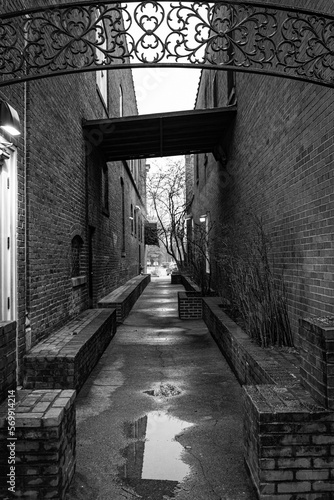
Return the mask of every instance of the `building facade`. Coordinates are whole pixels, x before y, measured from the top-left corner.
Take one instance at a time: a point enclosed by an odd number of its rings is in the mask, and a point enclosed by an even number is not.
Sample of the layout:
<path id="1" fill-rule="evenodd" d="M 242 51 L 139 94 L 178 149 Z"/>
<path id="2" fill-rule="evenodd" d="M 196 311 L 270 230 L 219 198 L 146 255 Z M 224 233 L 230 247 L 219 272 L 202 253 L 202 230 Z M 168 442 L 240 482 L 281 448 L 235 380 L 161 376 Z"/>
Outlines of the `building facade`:
<path id="1" fill-rule="evenodd" d="M 138 114 L 131 70 L 123 70 L 91 72 L 49 78 L 3 87 L 0 92 L 0 98 L 8 103 L 18 112 L 21 123 L 21 135 L 14 137 L 0 131 L 1 253 L 1 293 L 0 308 L 1 344 L 0 373 L 1 395 L 9 388 L 21 383 L 23 355 L 31 348 L 84 309 L 96 306 L 98 300 L 140 272 L 145 262 L 144 228 L 145 212 L 145 160 L 107 162 L 96 138 L 104 131 L 97 130 L 93 138 L 84 133 L 83 122 L 87 120 Z"/>
<path id="2" fill-rule="evenodd" d="M 334 296 L 334 264 L 333 255 L 334 221 L 334 179 L 333 175 L 334 149 L 334 94 L 332 89 L 288 79 L 243 73 L 206 70 L 202 72 L 195 108 L 210 108 L 237 105 L 236 119 L 221 139 L 221 147 L 216 154 L 198 155 L 193 157 L 193 166 L 188 173 L 188 199 L 193 196 L 191 211 L 193 222 L 199 224 L 199 216 L 205 214 L 210 224 L 215 224 L 214 237 L 219 236 L 219 227 L 241 219 L 247 211 L 263 221 L 264 229 L 271 243 L 271 252 L 276 275 L 282 275 L 286 287 L 289 315 L 295 339 L 298 331 L 298 319 L 309 315 L 326 316 L 333 314 Z M 332 13 L 331 1 L 324 0 L 317 3 L 317 8 L 326 13 Z M 295 5 L 312 9 L 314 2 L 309 1 Z M 211 259 L 213 263 L 220 246 L 212 249 Z M 213 285 L 217 285 L 218 276 L 213 276 Z"/>

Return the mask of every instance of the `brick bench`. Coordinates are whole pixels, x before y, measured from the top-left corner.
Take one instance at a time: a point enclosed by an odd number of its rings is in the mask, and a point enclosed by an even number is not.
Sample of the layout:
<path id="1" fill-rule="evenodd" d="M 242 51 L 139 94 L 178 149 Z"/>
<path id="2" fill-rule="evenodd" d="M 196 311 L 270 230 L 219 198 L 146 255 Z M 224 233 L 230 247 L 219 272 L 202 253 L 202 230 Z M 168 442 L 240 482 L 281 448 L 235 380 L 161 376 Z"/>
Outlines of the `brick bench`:
<path id="1" fill-rule="evenodd" d="M 112 338 L 116 331 L 116 311 L 108 309 L 90 309 L 85 311 L 58 331 L 32 348 L 30 352 L 24 356 L 24 378 L 23 385 L 25 389 L 74 389 L 79 391 Z"/>
<path id="2" fill-rule="evenodd" d="M 58 500 L 64 500 L 75 470 L 76 431 L 75 424 L 75 390 L 20 390 L 15 393 L 15 406 L 10 398 L 5 400 L 0 407 L 0 498 L 27 498 L 39 500 L 53 499 Z M 15 419 L 15 427 L 12 427 L 12 414 Z M 9 436 L 8 427 L 13 430 Z"/>
<path id="3" fill-rule="evenodd" d="M 98 303 L 98 308 L 115 308 L 116 312 L 117 324 L 122 324 L 141 294 L 149 283 L 151 278 L 150 275 L 140 275 L 131 279 L 125 284 L 119 287 L 103 298 Z"/>

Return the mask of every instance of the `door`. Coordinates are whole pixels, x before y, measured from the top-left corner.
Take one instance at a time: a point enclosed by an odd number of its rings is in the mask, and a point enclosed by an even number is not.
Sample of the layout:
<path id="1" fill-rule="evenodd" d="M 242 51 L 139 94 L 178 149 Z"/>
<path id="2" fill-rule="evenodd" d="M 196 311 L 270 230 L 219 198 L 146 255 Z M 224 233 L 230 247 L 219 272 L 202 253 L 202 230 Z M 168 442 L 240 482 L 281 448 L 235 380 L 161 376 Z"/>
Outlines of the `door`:
<path id="1" fill-rule="evenodd" d="M 17 157 L 16 150 L 5 148 L 0 141 L 0 320 L 5 321 L 17 320 L 17 273 L 16 250 L 17 205 L 17 185 L 16 187 Z"/>

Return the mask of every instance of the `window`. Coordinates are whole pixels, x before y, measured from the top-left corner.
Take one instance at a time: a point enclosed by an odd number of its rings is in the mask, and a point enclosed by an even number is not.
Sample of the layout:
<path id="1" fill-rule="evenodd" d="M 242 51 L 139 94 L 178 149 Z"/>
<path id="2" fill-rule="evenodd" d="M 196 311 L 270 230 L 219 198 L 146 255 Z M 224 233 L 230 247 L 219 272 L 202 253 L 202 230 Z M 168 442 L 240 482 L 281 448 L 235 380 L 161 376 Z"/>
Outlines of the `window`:
<path id="1" fill-rule="evenodd" d="M 81 255 L 82 251 L 83 241 L 79 235 L 77 235 L 72 239 L 71 248 L 71 256 L 72 260 L 71 265 L 71 275 L 72 277 L 76 277 L 80 276 L 81 272 Z"/>
<path id="2" fill-rule="evenodd" d="M 141 215 L 139 215 L 138 226 L 139 232 L 138 230 L 139 234 L 139 241 L 142 242 L 143 240 L 143 232 L 142 223 L 142 219 Z"/>
<path id="3" fill-rule="evenodd" d="M 213 107 L 218 107 L 218 71 L 216 71 L 214 75 L 213 84 Z"/>
<path id="4" fill-rule="evenodd" d="M 195 181 L 197 185 L 199 182 L 199 155 L 196 155 L 195 160 Z"/>
<path id="5" fill-rule="evenodd" d="M 102 209 L 104 214 L 109 215 L 109 186 L 108 169 L 107 165 L 105 165 L 102 170 Z"/>
<path id="6" fill-rule="evenodd" d="M 104 51 L 107 50 L 107 39 L 106 32 L 103 20 L 101 19 L 97 22 L 96 41 L 98 44 L 97 54 L 96 52 L 97 63 L 102 65 L 105 60 L 105 56 Z M 106 107 L 108 106 L 108 100 L 107 71 L 103 69 L 103 70 L 96 71 L 96 81 L 97 87 L 101 97 L 103 100 Z M 98 9 L 98 18 L 101 14 Z"/>
<path id="7" fill-rule="evenodd" d="M 119 109 L 120 117 L 124 116 L 123 115 L 123 92 L 121 84 L 119 87 Z"/>
<path id="8" fill-rule="evenodd" d="M 125 202 L 124 183 L 123 178 L 121 178 L 121 209 L 122 229 L 122 243 L 121 248 L 122 256 L 125 256 L 125 250 L 126 252 L 125 245 Z"/>
<path id="9" fill-rule="evenodd" d="M 137 232 L 138 218 L 138 214 L 137 209 L 135 209 L 134 214 L 134 235 L 137 236 Z"/>
<path id="10" fill-rule="evenodd" d="M 133 205 L 131 202 L 130 211 L 131 228 L 131 234 L 135 233 L 134 232 L 134 212 Z"/>

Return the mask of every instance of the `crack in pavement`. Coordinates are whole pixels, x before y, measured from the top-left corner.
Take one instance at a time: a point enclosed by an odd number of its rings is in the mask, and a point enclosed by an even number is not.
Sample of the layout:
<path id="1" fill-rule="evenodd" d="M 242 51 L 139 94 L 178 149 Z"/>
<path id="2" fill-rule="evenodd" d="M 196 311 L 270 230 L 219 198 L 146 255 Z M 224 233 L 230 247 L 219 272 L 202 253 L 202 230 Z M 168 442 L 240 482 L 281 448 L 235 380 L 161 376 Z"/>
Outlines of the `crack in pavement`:
<path id="1" fill-rule="evenodd" d="M 187 448 L 180 443 L 187 452 L 198 461 L 199 464 L 202 472 L 202 474 L 212 493 L 216 496 L 217 500 L 221 500 L 221 496 L 218 494 L 216 492 L 213 486 L 207 477 L 202 463 L 200 458 L 191 451 L 191 449 Z M 178 441 L 178 438 L 182 436 L 175 436 L 175 438 L 174 439 Z"/>

